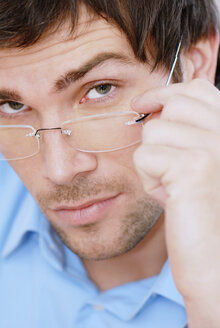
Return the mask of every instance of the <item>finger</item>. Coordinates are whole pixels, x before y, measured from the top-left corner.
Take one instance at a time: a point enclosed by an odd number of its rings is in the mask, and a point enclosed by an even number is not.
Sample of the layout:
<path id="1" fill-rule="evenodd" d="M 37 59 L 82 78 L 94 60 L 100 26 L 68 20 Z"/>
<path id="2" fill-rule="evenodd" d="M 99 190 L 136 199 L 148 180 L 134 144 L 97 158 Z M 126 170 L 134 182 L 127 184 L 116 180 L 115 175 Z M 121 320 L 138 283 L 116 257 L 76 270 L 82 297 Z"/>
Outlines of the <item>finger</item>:
<path id="1" fill-rule="evenodd" d="M 218 186 L 214 193 L 218 193 L 219 186 L 218 179 L 216 180 L 217 175 L 219 171 L 219 162 L 213 154 L 203 149 L 189 150 L 178 149 L 173 147 L 158 145 L 149 145 L 143 144 L 134 152 L 134 162 L 138 171 L 160 181 L 161 185 L 165 187 L 168 195 L 170 196 L 170 192 L 175 192 L 188 195 L 188 193 L 192 191 L 192 194 L 197 195 L 197 191 L 206 195 L 207 197 L 207 190 L 203 187 L 209 184 L 209 185 Z M 191 189 L 193 185 L 196 189 L 195 191 Z"/>
<path id="2" fill-rule="evenodd" d="M 162 185 L 159 179 L 153 178 L 147 174 L 147 173 L 137 169 L 138 172 L 144 188 L 145 192 L 149 195 L 154 198 L 158 201 L 162 208 L 166 208 L 167 194 L 165 189 Z"/>
<path id="3" fill-rule="evenodd" d="M 182 96 L 181 94 L 170 99 L 169 104 L 165 105 L 161 113 L 161 119 L 179 123 L 183 123 L 200 128 L 210 130 L 220 135 L 220 111 L 216 107 L 212 107 L 197 99 Z"/>
<path id="4" fill-rule="evenodd" d="M 165 209 L 167 200 L 167 193 L 165 188 L 162 184 L 160 178 L 154 176 L 150 174 L 150 171 L 148 171 L 148 167 L 144 159 L 144 156 L 146 156 L 146 148 L 145 146 L 141 146 L 136 152 L 134 156 L 134 160 L 136 165 L 136 168 L 142 182 L 145 192 L 149 195 L 157 200 L 161 206 L 161 207 Z M 141 163 L 140 161 L 141 158 Z"/>
<path id="5" fill-rule="evenodd" d="M 163 179 L 166 175 L 170 169 L 176 170 L 177 168 L 181 173 L 181 166 L 183 170 L 184 168 L 185 154 L 186 152 L 182 150 L 171 148 L 166 146 L 156 145 L 149 145 L 143 144 L 134 152 L 134 162 L 138 171 L 142 176 L 147 175 L 152 179 L 156 179 L 155 185 L 151 184 L 150 187 L 154 188 L 158 187 L 158 179 L 162 185 L 163 183 Z"/>
<path id="6" fill-rule="evenodd" d="M 145 124 L 143 130 L 143 135 L 142 140 L 143 144 L 148 145 L 160 145 L 172 147 L 179 149 L 206 149 L 210 151 L 216 152 L 216 149 L 218 149 L 220 140 L 220 136 L 207 130 L 202 129 L 185 124 L 167 121 L 160 119 L 154 119 Z"/>
<path id="7" fill-rule="evenodd" d="M 174 95 L 180 95 L 187 97 L 197 98 L 206 103 L 212 104 L 214 106 L 219 105 L 219 90 L 216 88 L 208 81 L 199 79 L 196 79 L 187 83 L 183 83 L 175 84 L 165 87 L 153 89 L 146 92 L 133 100 L 131 105 L 134 110 L 140 113 L 148 113 L 160 111 L 170 100 Z"/>

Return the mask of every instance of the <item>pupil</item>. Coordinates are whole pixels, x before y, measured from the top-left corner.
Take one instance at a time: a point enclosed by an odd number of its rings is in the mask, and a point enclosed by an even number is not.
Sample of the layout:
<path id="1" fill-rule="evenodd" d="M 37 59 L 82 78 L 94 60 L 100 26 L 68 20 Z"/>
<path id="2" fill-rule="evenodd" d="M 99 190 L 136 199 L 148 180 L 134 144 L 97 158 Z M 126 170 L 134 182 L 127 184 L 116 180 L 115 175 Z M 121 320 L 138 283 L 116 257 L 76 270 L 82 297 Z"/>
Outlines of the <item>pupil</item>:
<path id="1" fill-rule="evenodd" d="M 17 110 L 21 109 L 23 106 L 23 105 L 17 102 L 9 102 L 9 105 L 12 109 Z"/>
<path id="2" fill-rule="evenodd" d="M 105 94 L 108 93 L 111 89 L 111 85 L 109 84 L 104 84 L 99 86 L 95 89 L 101 94 Z"/>

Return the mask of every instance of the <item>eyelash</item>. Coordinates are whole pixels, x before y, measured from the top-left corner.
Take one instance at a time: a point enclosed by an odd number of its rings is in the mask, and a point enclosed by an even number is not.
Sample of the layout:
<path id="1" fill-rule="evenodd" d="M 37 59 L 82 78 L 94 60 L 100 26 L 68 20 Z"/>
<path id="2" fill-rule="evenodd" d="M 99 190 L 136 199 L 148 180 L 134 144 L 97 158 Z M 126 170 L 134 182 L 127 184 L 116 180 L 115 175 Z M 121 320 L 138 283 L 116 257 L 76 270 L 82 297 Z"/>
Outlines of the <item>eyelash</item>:
<path id="1" fill-rule="evenodd" d="M 4 118 L 8 118 L 8 119 L 20 116 L 21 115 L 23 115 L 23 113 L 28 111 L 30 110 L 29 106 L 25 111 L 21 111 L 17 113 L 5 113 L 1 111 L 0 112 L 0 117 Z M 13 102 L 13 100 L 10 100 L 6 101 L 0 102 L 0 106 L 2 106 L 6 104 L 10 104 L 8 103 Z M 20 104 L 24 106 L 26 105 L 19 103 Z"/>
<path id="2" fill-rule="evenodd" d="M 113 98 L 114 98 L 116 93 L 117 93 L 119 86 L 119 84 L 115 82 L 114 83 L 111 81 L 98 81 L 100 82 L 96 84 L 91 86 L 86 93 L 86 95 L 80 100 L 80 104 L 83 104 L 85 101 L 86 100 L 90 102 L 92 104 L 105 103 L 109 101 Z M 114 88 L 106 95 L 103 95 L 103 97 L 101 97 L 94 99 L 86 99 L 86 98 L 90 91 L 102 85 L 109 85 Z M 17 117 L 24 114 L 25 113 L 30 110 L 29 106 L 26 110 L 16 113 L 5 113 L 0 111 L 0 117 L 6 118 L 10 119 L 11 118 Z M 2 106 L 6 104 L 8 104 L 13 101 L 11 100 L 6 101 L 0 102 L 0 106 Z M 20 105 L 25 105 L 23 104 L 22 104 Z"/>
<path id="3" fill-rule="evenodd" d="M 91 103 L 97 104 L 98 103 L 105 103 L 109 101 L 113 98 L 114 98 L 120 86 L 118 82 L 114 81 L 99 81 L 98 83 L 94 85 L 94 84 L 90 87 L 86 93 L 86 95 L 80 100 L 80 104 L 83 104 L 85 101 L 86 100 L 90 102 Z M 103 95 L 103 97 L 101 97 L 94 99 L 90 99 L 86 98 L 89 93 L 89 92 L 98 87 L 104 85 L 109 85 L 114 88 L 106 95 Z"/>

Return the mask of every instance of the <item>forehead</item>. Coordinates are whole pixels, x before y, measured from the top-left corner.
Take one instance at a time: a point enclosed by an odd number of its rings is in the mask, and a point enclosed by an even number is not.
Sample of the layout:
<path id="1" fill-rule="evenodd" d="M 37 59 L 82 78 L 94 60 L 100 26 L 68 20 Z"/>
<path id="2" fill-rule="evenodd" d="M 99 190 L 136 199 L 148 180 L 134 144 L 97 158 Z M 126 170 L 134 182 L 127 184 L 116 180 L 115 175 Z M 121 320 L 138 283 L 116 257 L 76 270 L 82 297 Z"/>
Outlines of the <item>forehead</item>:
<path id="1" fill-rule="evenodd" d="M 72 60 L 74 57 L 74 63 L 72 62 L 77 68 L 78 64 L 89 59 L 101 50 L 116 51 L 122 52 L 134 59 L 133 52 L 124 34 L 115 26 L 108 23 L 103 19 L 93 16 L 93 17 L 85 10 L 81 10 L 80 17 L 77 25 L 73 32 L 70 35 L 70 26 L 69 22 L 63 23 L 59 29 L 54 33 L 43 36 L 42 39 L 32 46 L 24 49 L 15 48 L 11 49 L 0 49 L 0 70 L 10 69 L 38 65 L 44 63 L 56 64 L 57 61 L 69 55 Z M 65 62 L 63 62 L 63 66 L 65 66 Z"/>

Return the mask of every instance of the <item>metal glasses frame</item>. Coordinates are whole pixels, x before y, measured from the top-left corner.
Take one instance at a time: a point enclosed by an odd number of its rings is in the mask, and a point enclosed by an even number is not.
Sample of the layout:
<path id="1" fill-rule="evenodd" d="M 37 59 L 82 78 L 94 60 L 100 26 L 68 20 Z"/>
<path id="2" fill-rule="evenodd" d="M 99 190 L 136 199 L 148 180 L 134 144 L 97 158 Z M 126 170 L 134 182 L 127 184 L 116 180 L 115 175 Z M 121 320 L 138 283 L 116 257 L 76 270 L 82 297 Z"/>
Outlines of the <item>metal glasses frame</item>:
<path id="1" fill-rule="evenodd" d="M 38 151 L 31 155 L 24 157 L 20 158 L 16 158 L 15 160 L 19 159 L 23 159 L 34 156 L 35 155 L 40 151 L 40 144 L 39 142 L 40 136 L 39 132 L 44 131 L 61 130 L 61 133 L 65 135 L 70 136 L 71 134 L 71 130 L 67 130 L 62 128 L 63 125 L 71 123 L 85 120 L 89 118 L 89 119 L 105 117 L 123 114 L 128 113 L 128 111 L 124 111 L 120 112 L 113 112 L 109 113 L 86 116 L 76 119 L 63 122 L 60 127 L 45 128 L 41 128 L 36 130 L 33 126 L 27 125 L 0 125 L 0 128 L 28 128 L 32 130 L 33 132 L 26 135 L 28 137 L 36 137 L 38 145 Z M 172 66 L 167 80 L 166 85 L 167 86 L 170 84 L 173 74 L 179 55 L 182 43 L 182 37 L 178 45 L 178 46 Z M 132 124 L 142 123 L 144 119 L 150 115 L 152 115 L 150 113 L 146 114 L 140 114 L 136 113 L 138 117 L 133 121 L 127 122 L 126 126 L 127 125 L 134 125 Z M 86 152 L 108 152 L 117 150 L 129 147 L 130 145 L 129 146 L 115 149 L 111 150 L 97 151 L 87 151 L 78 149 L 78 150 Z M 137 144 L 137 142 L 135 142 L 131 145 L 133 145 Z M 133 111 L 129 111 L 130 114 Z"/>

